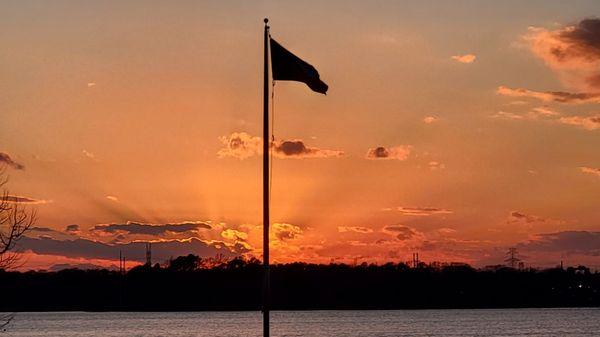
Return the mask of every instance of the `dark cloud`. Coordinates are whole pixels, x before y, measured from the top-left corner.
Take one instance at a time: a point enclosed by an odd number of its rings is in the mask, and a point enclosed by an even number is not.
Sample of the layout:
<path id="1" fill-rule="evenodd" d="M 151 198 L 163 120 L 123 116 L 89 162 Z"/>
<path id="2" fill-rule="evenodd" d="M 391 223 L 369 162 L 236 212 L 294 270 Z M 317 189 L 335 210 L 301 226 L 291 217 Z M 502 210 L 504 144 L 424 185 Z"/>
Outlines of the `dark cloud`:
<path id="1" fill-rule="evenodd" d="M 42 227 L 31 227 L 30 229 L 31 231 L 44 232 L 56 232 L 56 231 L 50 228 Z"/>
<path id="2" fill-rule="evenodd" d="M 128 222 L 124 224 L 105 224 L 97 225 L 92 228 L 92 231 L 108 233 L 123 233 L 145 235 L 151 235 L 158 236 L 166 234 L 167 232 L 176 233 L 183 233 L 191 231 L 195 231 L 201 229 L 211 229 L 212 227 L 208 224 L 204 222 L 185 222 L 179 223 L 157 224 L 151 224 L 132 222 Z"/>
<path id="3" fill-rule="evenodd" d="M 523 222 L 528 223 L 543 222 L 547 222 L 545 221 L 549 220 L 542 217 L 537 216 L 523 213 L 518 211 L 514 211 L 510 213 L 509 217 L 508 222 Z"/>
<path id="4" fill-rule="evenodd" d="M 59 240 L 47 237 L 34 238 L 28 237 L 23 237 L 19 243 L 19 247 L 22 251 L 26 251 L 30 250 L 34 253 L 42 255 L 53 255 L 76 258 L 114 260 L 118 259 L 119 251 L 129 260 L 141 262 L 145 262 L 145 252 L 146 242 L 134 241 L 136 242 L 108 244 L 80 238 L 73 240 Z M 194 254 L 204 257 L 213 257 L 218 254 L 222 254 L 226 257 L 232 257 L 248 251 L 242 245 L 228 246 L 224 242 L 212 241 L 205 241 L 195 238 L 187 240 L 172 240 L 168 241 L 152 242 L 152 254 L 154 259 L 158 262 L 162 262 L 174 257 L 190 254 Z"/>
<path id="5" fill-rule="evenodd" d="M 284 157 L 295 158 L 317 158 L 340 157 L 344 155 L 343 151 L 335 150 L 320 149 L 315 147 L 310 147 L 306 145 L 302 140 L 286 140 L 273 143 L 273 150 L 276 156 L 286 158 Z"/>
<path id="6" fill-rule="evenodd" d="M 412 150 L 412 146 L 408 145 L 400 145 L 396 146 L 387 148 L 382 146 L 368 149 L 365 159 L 378 160 L 386 159 L 391 160 L 398 160 L 402 161 L 408 158 Z"/>
<path id="7" fill-rule="evenodd" d="M 564 63 L 574 59 L 585 63 L 594 62 L 600 60 L 600 19 L 591 18 L 582 20 L 577 24 L 553 31 L 545 31 L 550 34 L 545 38 L 550 38 L 555 41 L 550 41 L 546 40 L 544 45 L 539 48 L 546 47 L 548 56 L 553 58 L 555 62 Z"/>
<path id="8" fill-rule="evenodd" d="M 395 235 L 398 240 L 403 241 L 408 240 L 413 238 L 419 234 L 419 232 L 412 228 L 402 225 L 390 225 L 383 228 L 383 231 Z"/>
<path id="9" fill-rule="evenodd" d="M 519 244 L 517 248 L 527 251 L 554 252 L 563 252 L 584 254 L 585 255 L 600 256 L 600 232 L 584 231 L 564 231 L 561 232 L 542 234 L 537 235 L 532 239 L 524 243 Z"/>
<path id="10" fill-rule="evenodd" d="M 389 151 L 384 147 L 380 147 L 382 146 L 371 149 L 369 149 L 368 154 L 367 156 L 371 158 L 388 158 L 389 156 Z"/>
<path id="11" fill-rule="evenodd" d="M 244 132 L 235 132 L 227 136 L 219 137 L 225 148 L 220 149 L 217 153 L 219 157 L 234 157 L 240 159 L 245 159 L 253 156 L 262 154 L 262 138 L 250 135 Z M 319 158 L 340 157 L 344 155 L 343 151 L 322 149 L 308 146 L 301 140 L 285 140 L 283 141 L 275 141 L 272 145 L 272 149 L 275 156 L 281 158 Z"/>
<path id="12" fill-rule="evenodd" d="M 66 232 L 79 232 L 80 230 L 80 229 L 79 225 L 75 224 L 70 224 L 72 225 L 67 225 L 65 229 Z"/>
<path id="13" fill-rule="evenodd" d="M 515 97 L 530 97 L 549 102 L 557 102 L 570 104 L 589 103 L 600 103 L 600 41 L 600 19 L 591 18 L 583 20 L 576 24 L 562 27 L 552 30 L 532 26 L 524 37 L 530 48 L 531 52 L 545 62 L 548 67 L 553 70 L 566 85 L 582 92 L 576 93 L 556 91 L 540 92 L 521 88 L 513 89 L 505 87 L 498 87 L 499 94 Z"/>
<path id="14" fill-rule="evenodd" d="M 59 264 L 56 264 L 52 265 L 49 269 L 49 271 L 55 271 L 53 272 L 60 271 L 66 269 L 70 269 L 91 270 L 97 270 L 107 268 L 102 266 L 94 264 L 88 263 L 73 264 L 67 263 L 63 263 Z M 107 269 L 116 269 L 116 265 L 111 267 Z"/>
<path id="15" fill-rule="evenodd" d="M 1 152 L 0 153 L 0 168 L 2 165 L 6 165 L 14 169 L 19 170 L 23 170 L 25 169 L 24 165 L 14 161 L 7 153 Z"/>

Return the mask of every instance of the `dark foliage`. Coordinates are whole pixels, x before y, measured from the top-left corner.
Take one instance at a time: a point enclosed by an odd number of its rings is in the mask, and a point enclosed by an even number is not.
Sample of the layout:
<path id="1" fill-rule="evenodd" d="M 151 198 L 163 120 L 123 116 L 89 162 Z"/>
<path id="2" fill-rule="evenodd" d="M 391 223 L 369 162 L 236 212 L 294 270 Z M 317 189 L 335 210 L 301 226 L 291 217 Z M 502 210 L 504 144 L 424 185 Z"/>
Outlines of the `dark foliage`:
<path id="1" fill-rule="evenodd" d="M 275 310 L 332 309 L 463 308 L 600 306 L 600 274 L 591 272 L 583 267 L 578 268 L 538 270 L 517 270 L 505 267 L 477 270 L 465 265 L 453 265 L 435 268 L 426 266 L 411 268 L 404 264 L 366 265 L 352 266 L 340 264 L 320 265 L 300 263 L 272 266 L 272 303 Z M 0 304 L 0 311 L 86 310 L 91 311 L 119 310 L 155 311 L 221 310 L 260 310 L 262 274 L 260 261 L 235 259 L 217 264 L 208 264 L 199 257 L 191 255 L 172 260 L 167 267 L 143 265 L 133 268 L 126 274 L 105 270 L 82 270 L 72 269 L 55 272 L 0 272 L 0 288 L 12 290 L 6 293 Z"/>

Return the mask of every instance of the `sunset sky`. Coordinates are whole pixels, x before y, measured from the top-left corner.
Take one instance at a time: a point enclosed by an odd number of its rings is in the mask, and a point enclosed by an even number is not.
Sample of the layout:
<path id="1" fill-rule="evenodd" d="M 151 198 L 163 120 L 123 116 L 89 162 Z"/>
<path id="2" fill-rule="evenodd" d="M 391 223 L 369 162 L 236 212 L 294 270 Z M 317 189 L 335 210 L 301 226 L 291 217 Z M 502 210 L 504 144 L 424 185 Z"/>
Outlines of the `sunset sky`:
<path id="1" fill-rule="evenodd" d="M 273 38 L 316 67 L 329 87 L 327 96 L 313 93 L 303 83 L 279 82 L 275 85 L 275 145 L 272 194 L 272 259 L 276 262 L 401 262 L 418 252 L 422 261 L 458 261 L 480 266 L 502 263 L 508 247 L 517 247 L 527 265 L 585 264 L 600 269 L 600 4 L 596 1 L 317 1 L 300 3 L 295 1 L 105 1 L 5 1 L 0 12 L 0 158 L 10 179 L 7 186 L 14 200 L 38 209 L 37 226 L 21 242 L 26 270 L 78 264 L 117 265 L 119 249 L 134 263 L 143 261 L 145 241 L 152 241 L 156 263 L 187 253 L 261 256 L 262 182 L 261 173 L 263 18 L 269 16 Z"/>

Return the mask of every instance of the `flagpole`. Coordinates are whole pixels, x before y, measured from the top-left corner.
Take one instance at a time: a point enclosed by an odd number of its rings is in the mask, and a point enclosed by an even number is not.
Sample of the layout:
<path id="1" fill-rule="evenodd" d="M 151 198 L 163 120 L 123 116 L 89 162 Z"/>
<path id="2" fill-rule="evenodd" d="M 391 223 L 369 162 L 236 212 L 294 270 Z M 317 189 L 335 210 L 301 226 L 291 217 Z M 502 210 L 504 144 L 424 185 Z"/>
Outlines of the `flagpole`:
<path id="1" fill-rule="evenodd" d="M 268 83 L 269 79 L 268 62 L 269 61 L 268 54 L 269 50 L 268 46 L 269 32 L 268 19 L 264 18 L 264 79 L 263 112 L 263 265 L 264 269 L 263 282 L 263 302 L 262 306 L 263 316 L 263 337 L 269 337 L 270 333 L 269 301 L 270 285 L 269 248 L 269 228 L 270 224 L 269 205 L 269 151 L 270 147 L 269 126 L 269 115 L 268 102 L 269 88 Z"/>

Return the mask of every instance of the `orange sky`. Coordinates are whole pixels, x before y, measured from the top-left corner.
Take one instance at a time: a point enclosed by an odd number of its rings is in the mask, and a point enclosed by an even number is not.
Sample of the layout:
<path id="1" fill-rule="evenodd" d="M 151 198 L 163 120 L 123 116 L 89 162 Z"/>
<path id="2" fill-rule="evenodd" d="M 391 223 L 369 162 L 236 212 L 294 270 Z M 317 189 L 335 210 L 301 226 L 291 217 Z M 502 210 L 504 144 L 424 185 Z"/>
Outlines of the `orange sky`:
<path id="1" fill-rule="evenodd" d="M 119 248 L 129 252 L 133 263 L 144 258 L 138 241 L 154 241 L 157 262 L 190 251 L 207 257 L 219 253 L 261 255 L 261 163 L 259 153 L 262 130 L 262 17 L 270 17 L 273 36 L 284 46 L 315 66 L 330 89 L 327 96 L 312 93 L 303 83 L 278 82 L 275 87 L 275 137 L 278 143 L 296 141 L 298 153 L 275 152 L 272 193 L 273 255 L 274 261 L 407 261 L 417 250 L 422 260 L 465 261 L 479 266 L 501 263 L 508 247 L 517 246 L 528 264 L 543 266 L 582 263 L 600 268 L 600 114 L 600 20 L 600 7 L 593 1 L 576 1 L 577 5 L 553 1 L 391 3 L 353 1 L 301 4 L 291 1 L 217 2 L 127 2 L 83 3 L 66 1 L 32 2 L 7 3 L 0 14 L 0 86 L 1 90 L 0 159 L 8 168 L 10 194 L 30 198 L 39 213 L 37 227 L 21 245 L 27 253 L 25 268 L 47 268 L 55 264 L 117 264 Z"/>

